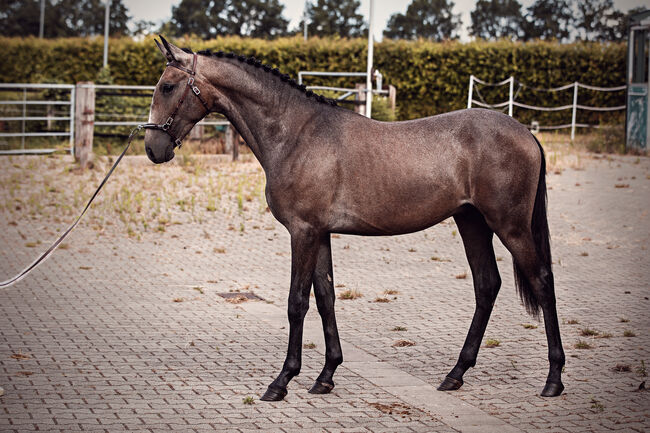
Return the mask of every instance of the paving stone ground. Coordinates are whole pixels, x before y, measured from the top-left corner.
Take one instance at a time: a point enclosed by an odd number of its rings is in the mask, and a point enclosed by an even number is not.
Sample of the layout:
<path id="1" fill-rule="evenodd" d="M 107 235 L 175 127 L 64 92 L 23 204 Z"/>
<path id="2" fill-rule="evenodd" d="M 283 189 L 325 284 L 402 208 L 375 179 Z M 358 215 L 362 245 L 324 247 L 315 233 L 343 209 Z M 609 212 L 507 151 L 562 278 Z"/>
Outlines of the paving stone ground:
<path id="1" fill-rule="evenodd" d="M 342 236 L 333 238 L 336 290 L 356 289 L 364 296 L 354 300 L 337 300 L 338 321 L 346 360 L 335 375 L 336 389 L 325 397 L 306 393 L 322 367 L 324 348 L 314 301 L 308 314 L 305 344 L 312 341 L 316 347 L 303 349 L 303 371 L 291 384 L 284 402 L 268 403 L 257 400 L 283 364 L 288 329 L 284 316 L 289 280 L 289 239 L 286 232 L 260 204 L 256 186 L 236 180 L 260 175 L 255 162 L 234 165 L 210 158 L 177 183 L 178 166 L 151 167 L 135 156 L 115 173 L 131 182 L 130 192 L 109 185 L 104 204 L 99 204 L 52 258 L 28 277 L 0 295 L 0 431 L 322 431 L 380 432 L 525 431 L 650 431 L 650 392 L 638 390 L 650 367 L 650 261 L 647 250 L 650 236 L 650 158 L 618 157 L 584 157 L 577 166 L 548 173 L 549 209 L 559 314 L 567 362 L 564 377 L 566 392 L 556 400 L 539 398 L 548 368 L 543 324 L 526 315 L 515 293 L 509 253 L 495 240 L 503 284 L 485 337 L 501 342 L 496 348 L 482 347 L 476 367 L 467 371 L 464 388 L 454 393 L 431 393 L 456 361 L 474 310 L 471 276 L 453 220 L 413 235 L 373 238 Z M 29 157 L 0 160 L 3 205 L 0 210 L 0 280 L 27 265 L 72 218 L 101 173 L 74 174 L 65 169 L 70 160 Z M 191 191 L 178 200 L 159 196 L 174 212 L 134 234 L 120 222 L 126 213 L 106 206 L 111 197 L 132 205 L 133 191 L 161 186 L 173 193 Z M 228 185 L 232 193 L 222 195 L 218 211 L 196 211 L 186 203 L 204 200 L 198 178 L 217 175 L 209 186 Z M 48 196 L 29 192 L 24 185 L 58 191 L 83 181 L 91 184 L 67 201 L 70 208 L 42 205 Z M 232 304 L 216 294 L 236 290 L 253 292 L 265 300 Z M 416 343 L 409 347 L 393 347 L 399 339 Z M 581 336 L 587 329 L 598 332 L 598 336 Z M 250 186 L 251 196 L 236 193 Z M 390 302 L 374 302 L 384 296 Z"/>

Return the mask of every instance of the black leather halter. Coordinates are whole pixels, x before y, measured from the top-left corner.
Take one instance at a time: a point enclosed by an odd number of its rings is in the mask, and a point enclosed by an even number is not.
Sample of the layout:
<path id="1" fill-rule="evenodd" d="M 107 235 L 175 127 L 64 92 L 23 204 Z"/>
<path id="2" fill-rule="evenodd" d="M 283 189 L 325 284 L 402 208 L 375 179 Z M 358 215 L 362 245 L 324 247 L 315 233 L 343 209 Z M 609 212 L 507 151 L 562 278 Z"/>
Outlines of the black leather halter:
<path id="1" fill-rule="evenodd" d="M 190 75 L 188 79 L 187 84 L 183 93 L 176 106 L 165 122 L 164 124 L 147 123 L 141 126 L 145 129 L 151 129 L 160 130 L 166 132 L 171 138 L 175 148 L 180 148 L 182 145 L 182 137 L 178 138 L 172 133 L 171 128 L 174 119 L 185 99 L 190 89 L 193 94 L 197 96 L 199 100 L 205 108 L 207 112 L 201 117 L 204 117 L 211 112 L 210 107 L 201 95 L 201 91 L 195 84 L 195 75 L 197 59 L 197 54 L 193 53 L 192 68 L 188 69 L 182 66 L 169 62 L 165 65 L 174 67 Z"/>

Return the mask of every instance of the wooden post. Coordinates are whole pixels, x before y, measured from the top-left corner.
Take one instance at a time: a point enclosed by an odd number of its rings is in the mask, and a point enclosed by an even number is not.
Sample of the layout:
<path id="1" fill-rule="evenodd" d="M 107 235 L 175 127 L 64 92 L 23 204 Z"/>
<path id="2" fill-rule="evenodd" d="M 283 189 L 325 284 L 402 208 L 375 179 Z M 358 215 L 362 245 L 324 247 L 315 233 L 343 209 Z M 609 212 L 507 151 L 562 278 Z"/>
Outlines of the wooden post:
<path id="1" fill-rule="evenodd" d="M 355 96 L 355 101 L 364 102 L 361 104 L 355 105 L 355 112 L 365 116 L 366 103 L 365 105 L 366 99 L 366 94 L 365 90 L 367 85 L 363 83 L 356 83 L 354 88 L 358 91 Z"/>
<path id="2" fill-rule="evenodd" d="M 239 150 L 239 142 L 238 135 L 235 129 L 232 125 L 228 125 L 226 131 L 226 147 L 225 151 L 228 152 L 232 151 L 232 157 L 234 161 L 238 160 Z"/>
<path id="3" fill-rule="evenodd" d="M 92 82 L 78 82 L 76 86 L 75 117 L 75 138 L 74 153 L 76 161 L 78 161 L 82 169 L 87 168 L 92 158 L 92 149 L 94 130 L 95 96 L 95 91 Z"/>
<path id="4" fill-rule="evenodd" d="M 396 90 L 395 86 L 391 85 L 389 85 L 389 99 L 392 112 L 395 114 L 396 106 Z"/>
<path id="5" fill-rule="evenodd" d="M 204 125 L 200 125 L 196 124 L 191 130 L 189 134 L 189 138 L 192 140 L 202 140 L 204 135 Z"/>

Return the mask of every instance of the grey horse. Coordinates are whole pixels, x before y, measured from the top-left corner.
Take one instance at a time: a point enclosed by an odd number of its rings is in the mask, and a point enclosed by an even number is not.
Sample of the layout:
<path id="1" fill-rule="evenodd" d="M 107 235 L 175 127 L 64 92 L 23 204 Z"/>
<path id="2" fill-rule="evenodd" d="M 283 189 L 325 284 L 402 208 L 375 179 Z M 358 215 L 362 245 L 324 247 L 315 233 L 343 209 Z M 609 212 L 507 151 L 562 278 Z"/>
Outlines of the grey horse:
<path id="1" fill-rule="evenodd" d="M 326 345 L 325 365 L 310 392 L 324 394 L 334 389 L 333 374 L 343 360 L 335 316 L 335 298 L 330 239 L 332 233 L 372 236 L 402 234 L 422 230 L 453 216 L 458 227 L 472 273 L 476 304 L 474 316 L 458 361 L 437 389 L 447 391 L 462 387 L 464 373 L 475 364 L 479 347 L 501 284 L 492 243 L 495 233 L 513 256 L 516 285 L 525 308 L 533 317 L 543 313 L 548 344 L 549 374 L 541 396 L 558 396 L 564 391 L 561 375 L 565 359 L 558 324 L 546 209 L 545 159 L 543 149 L 528 129 L 509 116 L 483 109 L 468 109 L 415 120 L 388 123 L 372 120 L 340 107 L 256 59 L 223 52 L 194 52 L 176 47 L 161 37 L 162 45 L 155 41 L 169 63 L 157 84 L 152 101 L 149 128 L 144 136 L 147 154 L 154 163 L 170 161 L 183 136 L 209 112 L 222 113 L 240 133 L 266 173 L 266 199 L 273 216 L 288 229 L 291 239 L 291 280 L 288 299 L 289 339 L 287 354 L 281 371 L 261 399 L 273 402 L 285 398 L 289 381 L 300 372 L 303 325 L 312 284 L 323 326 Z"/>

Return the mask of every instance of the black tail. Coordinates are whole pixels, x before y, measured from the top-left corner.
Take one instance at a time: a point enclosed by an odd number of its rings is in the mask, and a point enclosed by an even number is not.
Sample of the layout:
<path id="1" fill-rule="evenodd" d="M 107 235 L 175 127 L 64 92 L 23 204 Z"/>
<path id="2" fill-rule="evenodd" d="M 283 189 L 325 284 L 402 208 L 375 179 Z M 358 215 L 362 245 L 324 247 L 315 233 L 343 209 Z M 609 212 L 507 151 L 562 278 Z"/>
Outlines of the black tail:
<path id="1" fill-rule="evenodd" d="M 546 210 L 547 206 L 546 171 L 546 164 L 544 151 L 537 138 L 533 136 L 537 142 L 541 155 L 541 166 L 537 189 L 532 216 L 531 228 L 532 234 L 536 249 L 537 255 L 543 267 L 550 273 L 552 266 L 552 262 L 550 246 L 550 237 Z M 523 302 L 527 312 L 535 317 L 539 317 L 540 305 L 539 301 L 535 295 L 529 282 L 515 262 L 514 266 L 515 282 L 520 297 Z M 552 285 L 554 279 L 550 277 L 547 282 Z"/>

